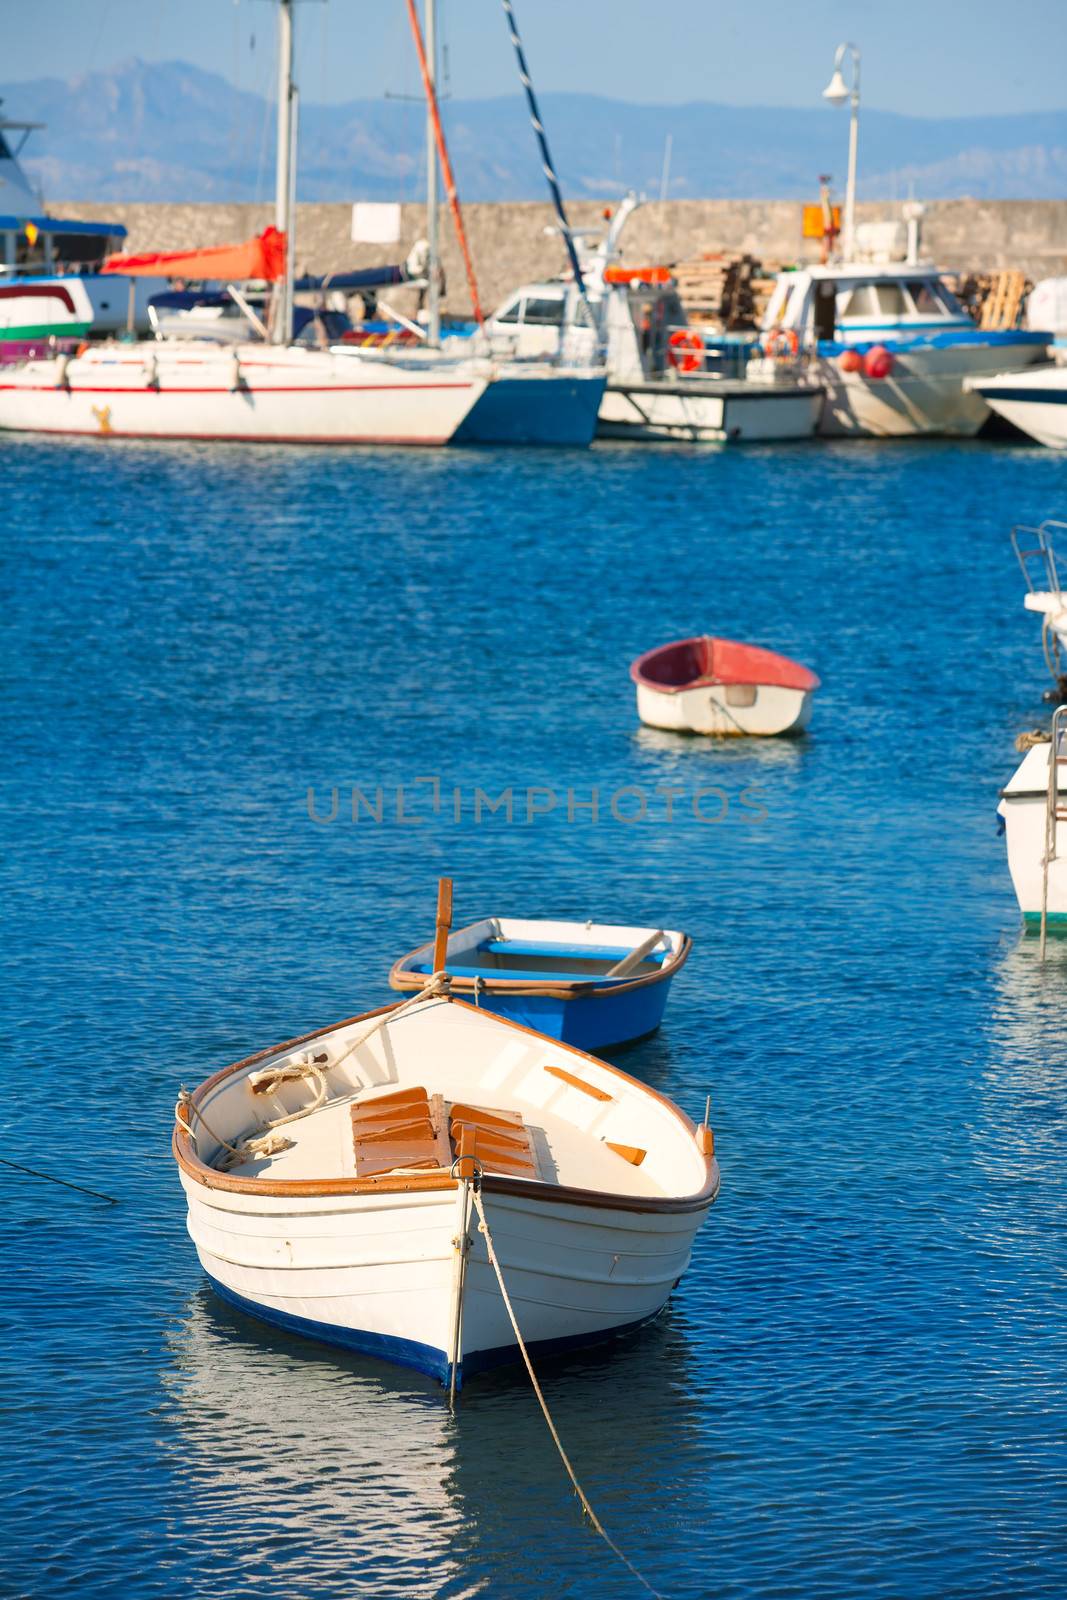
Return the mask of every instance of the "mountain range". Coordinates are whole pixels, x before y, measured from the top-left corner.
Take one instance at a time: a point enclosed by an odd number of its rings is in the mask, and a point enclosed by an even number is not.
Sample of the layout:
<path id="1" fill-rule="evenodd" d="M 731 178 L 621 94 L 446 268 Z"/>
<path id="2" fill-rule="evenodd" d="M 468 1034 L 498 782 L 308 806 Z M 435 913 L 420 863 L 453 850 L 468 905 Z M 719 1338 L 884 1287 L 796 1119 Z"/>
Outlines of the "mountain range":
<path id="1" fill-rule="evenodd" d="M 273 109 L 263 99 L 188 63 L 132 61 L 67 80 L 48 78 L 0 85 L 4 116 L 47 123 L 29 142 L 22 164 L 50 200 L 230 201 L 268 199 L 273 185 Z M 843 190 L 848 116 L 828 108 L 741 107 L 702 102 L 654 107 L 580 94 L 545 93 L 541 107 L 565 192 L 575 198 L 608 198 L 632 187 L 659 194 L 667 136 L 671 139 L 670 198 L 815 198 L 819 173 L 832 173 Z M 860 118 L 860 199 L 926 198 L 1049 199 L 1067 195 L 1067 111 L 944 119 L 912 117 L 865 107 Z M 336 105 L 302 105 L 298 189 L 303 200 L 419 199 L 424 177 L 424 134 L 420 106 L 383 98 Z M 445 121 L 461 194 L 468 201 L 542 198 L 545 184 L 519 89 L 506 98 L 445 102 Z"/>

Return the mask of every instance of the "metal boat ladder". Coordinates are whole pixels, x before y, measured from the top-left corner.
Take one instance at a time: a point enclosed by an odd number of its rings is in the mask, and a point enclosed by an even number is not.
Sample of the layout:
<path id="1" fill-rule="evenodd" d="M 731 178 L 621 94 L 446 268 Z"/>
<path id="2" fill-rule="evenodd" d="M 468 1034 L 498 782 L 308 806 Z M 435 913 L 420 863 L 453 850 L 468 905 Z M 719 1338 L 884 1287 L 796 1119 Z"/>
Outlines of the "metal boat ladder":
<path id="1" fill-rule="evenodd" d="M 1051 864 L 1057 855 L 1057 828 L 1060 821 L 1067 821 L 1067 806 L 1061 793 L 1060 775 L 1062 766 L 1067 765 L 1067 753 L 1064 749 L 1064 740 L 1067 735 L 1067 705 L 1060 705 L 1054 712 L 1051 725 L 1051 742 L 1049 754 L 1045 822 L 1045 846 L 1042 861 L 1042 891 L 1040 933 L 1040 959 L 1044 962 L 1047 942 L 1048 889 Z"/>
<path id="2" fill-rule="evenodd" d="M 1056 600 L 1058 609 L 1063 609 L 1064 600 L 1053 537 L 1067 532 L 1067 523 L 1060 520 L 1048 519 L 1036 527 L 1017 525 L 1011 529 L 1011 543 L 1030 594 L 1050 594 Z M 1046 664 L 1052 677 L 1057 680 L 1062 676 L 1058 641 L 1053 635 L 1046 615 L 1043 621 L 1042 641 Z"/>

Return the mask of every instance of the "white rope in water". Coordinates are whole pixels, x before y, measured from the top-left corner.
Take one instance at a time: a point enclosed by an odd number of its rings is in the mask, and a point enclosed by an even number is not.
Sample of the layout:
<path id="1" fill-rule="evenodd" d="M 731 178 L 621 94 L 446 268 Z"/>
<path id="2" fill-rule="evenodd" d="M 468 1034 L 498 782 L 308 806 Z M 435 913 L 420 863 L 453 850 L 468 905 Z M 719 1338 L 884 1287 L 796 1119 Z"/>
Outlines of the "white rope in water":
<path id="1" fill-rule="evenodd" d="M 580 1502 L 594 1529 L 603 1539 L 619 1560 L 643 1588 L 657 1600 L 665 1600 L 633 1565 L 603 1527 L 579 1482 L 561 1441 L 533 1367 L 518 1325 L 492 1240 L 479 1187 L 475 1184 L 472 1188 L 472 1198 L 480 1219 L 479 1230 L 485 1238 L 487 1250 L 518 1345 L 542 1412 L 566 1471 Z"/>

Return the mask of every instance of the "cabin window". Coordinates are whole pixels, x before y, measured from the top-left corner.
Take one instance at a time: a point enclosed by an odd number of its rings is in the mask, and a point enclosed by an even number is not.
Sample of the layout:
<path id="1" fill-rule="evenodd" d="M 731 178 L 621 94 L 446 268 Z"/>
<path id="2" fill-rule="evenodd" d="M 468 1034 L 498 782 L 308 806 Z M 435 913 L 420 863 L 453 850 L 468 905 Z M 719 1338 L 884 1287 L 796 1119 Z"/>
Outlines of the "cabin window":
<path id="1" fill-rule="evenodd" d="M 524 323 L 545 326 L 558 326 L 562 325 L 564 308 L 562 299 L 531 298 L 526 300 L 524 308 L 523 319 Z"/>
<path id="2" fill-rule="evenodd" d="M 881 315 L 889 317 L 900 317 L 907 314 L 907 305 L 903 289 L 898 283 L 886 283 L 878 284 L 875 290 L 877 301 Z"/>
<path id="3" fill-rule="evenodd" d="M 881 315 L 873 284 L 859 284 L 846 291 L 843 303 L 838 311 L 841 318 L 876 317 Z"/>
<path id="4" fill-rule="evenodd" d="M 520 310 L 522 304 L 521 300 L 516 299 L 495 317 L 496 322 L 513 324 L 518 323 Z"/>
<path id="5" fill-rule="evenodd" d="M 908 290 L 918 315 L 930 317 L 940 317 L 945 315 L 945 307 L 938 292 L 937 286 L 933 282 L 916 280 L 908 283 Z"/>

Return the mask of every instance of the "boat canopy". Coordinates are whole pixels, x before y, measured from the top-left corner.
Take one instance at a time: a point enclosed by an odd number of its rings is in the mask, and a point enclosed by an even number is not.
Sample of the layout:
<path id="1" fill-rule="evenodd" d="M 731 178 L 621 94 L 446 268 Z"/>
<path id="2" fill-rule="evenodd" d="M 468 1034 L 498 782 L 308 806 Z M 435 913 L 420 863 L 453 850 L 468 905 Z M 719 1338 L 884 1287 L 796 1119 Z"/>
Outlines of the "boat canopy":
<path id="1" fill-rule="evenodd" d="M 276 281 L 284 275 L 285 236 L 272 226 L 256 238 L 237 245 L 226 245 L 184 252 L 163 252 L 111 256 L 101 270 L 106 273 L 121 273 L 128 276 L 153 276 L 219 280 L 245 280 L 257 279 Z"/>
<path id="2" fill-rule="evenodd" d="M 28 216 L 27 215 L 0 215 L 0 232 L 16 231 L 23 232 L 30 225 L 39 233 L 52 235 L 58 238 L 69 236 L 85 236 L 124 239 L 127 235 L 127 228 L 117 223 L 72 219 L 58 219 L 43 215 Z"/>

